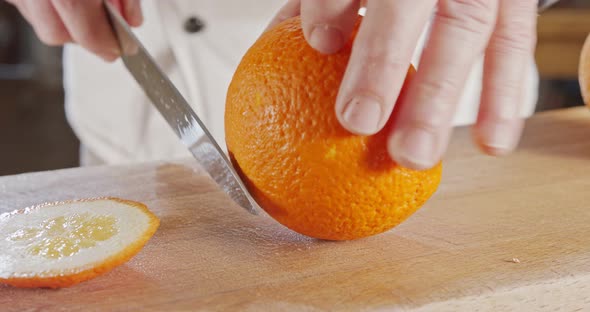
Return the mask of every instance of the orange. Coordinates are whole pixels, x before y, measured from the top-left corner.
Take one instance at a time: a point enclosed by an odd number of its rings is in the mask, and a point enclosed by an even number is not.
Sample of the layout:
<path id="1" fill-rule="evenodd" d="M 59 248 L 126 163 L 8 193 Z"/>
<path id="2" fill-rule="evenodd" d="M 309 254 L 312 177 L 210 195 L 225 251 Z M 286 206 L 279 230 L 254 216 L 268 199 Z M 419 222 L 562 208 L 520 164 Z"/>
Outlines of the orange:
<path id="1" fill-rule="evenodd" d="M 263 34 L 246 53 L 235 72 L 228 90 L 225 115 L 226 143 L 233 164 L 257 202 L 271 216 L 286 227 L 304 235 L 325 240 L 350 240 L 382 233 L 401 223 L 426 202 L 437 189 L 441 176 L 441 163 L 429 170 L 415 171 L 397 165 L 388 155 L 386 148 L 387 135 L 392 125 L 392 121 L 378 134 L 371 136 L 353 135 L 340 126 L 335 113 L 335 99 L 350 55 L 354 34 L 339 53 L 327 55 L 315 52 L 304 39 L 299 16 L 285 21 Z M 411 66 L 408 78 L 414 72 Z"/>
<path id="2" fill-rule="evenodd" d="M 126 262 L 141 250 L 158 228 L 159 220 L 143 204 L 115 198 L 100 198 L 56 203 L 41 205 L 0 215 L 0 259 L 0 283 L 27 288 L 58 288 L 71 286 L 105 273 Z"/>
<path id="3" fill-rule="evenodd" d="M 590 107 L 590 34 L 586 39 L 581 52 L 578 73 L 579 77 L 579 81 L 582 95 L 584 101 L 587 106 Z"/>

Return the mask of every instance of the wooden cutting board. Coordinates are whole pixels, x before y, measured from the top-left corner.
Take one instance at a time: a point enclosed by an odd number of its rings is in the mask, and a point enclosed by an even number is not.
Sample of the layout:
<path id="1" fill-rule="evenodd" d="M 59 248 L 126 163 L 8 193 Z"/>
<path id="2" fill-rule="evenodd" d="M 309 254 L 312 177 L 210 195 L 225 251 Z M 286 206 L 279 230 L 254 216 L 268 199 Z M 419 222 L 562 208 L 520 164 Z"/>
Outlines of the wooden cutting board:
<path id="1" fill-rule="evenodd" d="M 46 310 L 88 311 L 95 310 L 169 310 L 312 311 L 343 310 L 355 311 L 408 309 L 417 311 L 500 310 L 560 310 L 590 309 L 590 139 L 590 113 L 585 107 L 538 114 L 528 122 L 523 141 L 517 153 L 505 158 L 494 158 L 482 155 L 473 147 L 468 129 L 457 129 L 445 163 L 442 184 L 432 199 L 409 220 L 385 234 L 351 242 L 322 242 L 294 234 L 266 216 L 252 216 L 234 205 L 192 160 L 111 167 L 85 168 L 0 177 L 0 213 L 47 201 L 100 196 L 115 196 L 145 202 L 162 220 L 160 229 L 144 250 L 128 263 L 106 275 L 71 288 L 59 290 L 24 290 L 0 286 L 0 307 L 1 311 Z"/>

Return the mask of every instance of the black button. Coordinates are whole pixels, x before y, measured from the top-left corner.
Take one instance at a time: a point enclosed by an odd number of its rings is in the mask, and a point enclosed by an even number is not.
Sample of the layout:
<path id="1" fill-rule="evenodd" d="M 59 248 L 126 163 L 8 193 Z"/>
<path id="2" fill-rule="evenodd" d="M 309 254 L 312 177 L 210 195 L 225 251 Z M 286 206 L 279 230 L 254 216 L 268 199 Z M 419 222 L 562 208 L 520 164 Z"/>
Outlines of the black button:
<path id="1" fill-rule="evenodd" d="M 186 32 L 191 33 L 196 33 L 202 30 L 205 26 L 204 22 L 202 20 L 198 18 L 193 16 L 193 17 L 188 18 L 184 24 L 184 28 Z"/>

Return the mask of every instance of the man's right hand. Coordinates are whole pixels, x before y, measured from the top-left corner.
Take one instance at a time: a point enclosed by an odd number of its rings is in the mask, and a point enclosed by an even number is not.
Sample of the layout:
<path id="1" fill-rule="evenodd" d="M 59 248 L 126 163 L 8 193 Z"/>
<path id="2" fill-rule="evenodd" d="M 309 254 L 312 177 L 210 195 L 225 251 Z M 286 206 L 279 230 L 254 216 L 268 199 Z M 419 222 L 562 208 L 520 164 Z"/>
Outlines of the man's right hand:
<path id="1" fill-rule="evenodd" d="M 15 6 L 33 27 L 40 40 L 46 44 L 53 46 L 62 45 L 66 43 L 76 43 L 109 62 L 116 60 L 120 54 L 119 49 L 101 0 L 6 0 Z M 115 0 L 111 3 L 117 6 L 124 17 L 131 26 L 138 26 L 144 21 L 140 5 L 140 0 Z"/>

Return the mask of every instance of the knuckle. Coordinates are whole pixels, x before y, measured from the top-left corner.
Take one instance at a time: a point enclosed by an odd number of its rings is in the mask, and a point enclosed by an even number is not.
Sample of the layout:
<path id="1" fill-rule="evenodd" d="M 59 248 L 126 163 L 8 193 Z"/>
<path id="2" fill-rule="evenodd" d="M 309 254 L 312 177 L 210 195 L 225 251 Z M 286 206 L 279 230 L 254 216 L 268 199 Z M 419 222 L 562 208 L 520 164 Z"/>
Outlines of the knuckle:
<path id="1" fill-rule="evenodd" d="M 105 25 L 101 25 L 102 21 L 93 20 L 87 19 L 89 20 L 82 20 L 77 24 L 75 28 L 70 29 L 72 39 L 89 50 L 95 52 L 99 52 L 104 50 L 103 44 L 103 34 L 101 31 Z M 73 14 L 80 14 L 81 12 L 88 11 L 89 6 L 100 8 L 99 3 L 101 2 L 94 0 L 87 0 L 83 1 L 79 0 L 52 0 L 58 11 L 67 11 Z"/>
<path id="2" fill-rule="evenodd" d="M 521 0 L 517 1 L 510 1 L 506 4 L 510 6 L 510 11 L 516 14 L 519 14 L 530 15 L 531 12 L 537 13 L 538 1 L 539 0 Z"/>
<path id="3" fill-rule="evenodd" d="M 411 122 L 411 127 L 415 129 L 419 129 L 425 132 L 432 134 L 433 136 L 437 136 L 439 135 L 442 128 L 444 128 L 444 123 L 441 118 L 429 118 L 425 119 L 417 118 Z M 440 116 L 435 116 L 438 117 Z"/>
<path id="4" fill-rule="evenodd" d="M 458 83 L 448 80 L 442 80 L 440 81 L 424 81 L 418 86 L 416 92 L 417 96 L 414 110 L 416 115 L 415 119 L 413 122 L 425 129 L 438 129 L 445 126 L 452 116 L 452 112 L 455 106 L 457 95 L 461 89 Z"/>
<path id="5" fill-rule="evenodd" d="M 59 46 L 65 43 L 66 42 L 60 42 L 60 41 L 50 37 L 46 37 L 39 35 L 39 38 L 42 43 L 48 46 Z"/>
<path id="6" fill-rule="evenodd" d="M 39 37 L 40 41 L 47 45 L 52 46 L 57 46 L 62 45 L 68 41 L 69 37 L 65 30 L 57 28 L 49 27 L 50 28 L 45 28 L 41 30 L 37 30 L 37 36 Z"/>
<path id="7" fill-rule="evenodd" d="M 85 4 L 86 2 L 87 1 L 69 0 L 52 0 L 53 4 L 57 6 L 61 9 L 67 11 L 76 11 L 80 6 Z"/>
<path id="8" fill-rule="evenodd" d="M 361 54 L 366 64 L 366 68 L 369 70 L 388 71 L 392 72 L 395 71 L 406 70 L 409 65 L 405 60 L 410 58 L 403 54 L 402 49 L 391 48 L 395 47 L 396 43 L 394 39 L 389 37 L 383 37 L 372 37 L 366 45 L 359 43 L 359 49 L 361 49 Z"/>
<path id="9" fill-rule="evenodd" d="M 453 98 L 461 89 L 461 85 L 456 81 L 452 79 L 427 79 L 421 83 L 418 87 L 418 92 L 427 98 L 433 99 L 434 98 L 440 99 L 445 102 Z"/>
<path id="10" fill-rule="evenodd" d="M 463 29 L 469 32 L 479 34 L 484 33 L 493 28 L 496 21 L 497 1 L 483 0 L 447 0 L 442 2 L 439 10 L 437 13 L 438 17 L 443 19 L 446 22 L 452 25 Z"/>
<path id="11" fill-rule="evenodd" d="M 535 9 L 523 5 L 521 1 L 515 1 L 521 3 L 519 4 L 513 3 L 514 8 L 510 8 L 510 13 L 500 19 L 490 43 L 491 47 L 501 52 L 503 50 L 525 53 L 532 53 L 536 40 L 536 36 Z"/>
<path id="12" fill-rule="evenodd" d="M 514 99 L 519 97 L 521 93 L 521 86 L 519 82 L 514 79 L 504 79 L 502 80 L 498 79 L 490 83 L 486 84 L 487 92 L 494 95 L 499 96 L 506 99 Z"/>
<path id="13" fill-rule="evenodd" d="M 356 63 L 353 72 L 358 85 L 370 93 L 382 98 L 388 104 L 393 104 L 397 95 L 396 82 L 400 79 L 399 83 L 402 83 L 403 79 L 408 70 L 409 62 L 405 61 L 396 50 L 380 48 L 375 50 L 367 49 L 362 50 L 360 57 L 355 57 Z M 402 72 L 404 75 L 400 76 Z"/>
<path id="14" fill-rule="evenodd" d="M 511 55 L 512 54 L 527 55 L 533 53 L 536 40 L 536 34 L 533 32 L 531 33 L 520 30 L 516 30 L 516 26 L 513 32 L 509 30 L 495 33 L 490 42 L 489 49 L 490 50 L 499 54 Z"/>
<path id="15" fill-rule="evenodd" d="M 518 117 L 520 109 L 518 102 L 513 99 L 502 97 L 495 102 L 489 103 L 486 105 L 479 108 L 479 113 L 486 121 L 502 124 L 508 124 L 514 121 Z"/>
<path id="16" fill-rule="evenodd" d="M 508 121 L 514 119 L 514 117 L 518 115 L 519 104 L 523 95 L 522 90 L 522 82 L 518 82 L 517 78 L 502 77 L 506 79 L 498 78 L 488 81 L 484 86 L 482 97 L 483 104 L 480 107 L 480 112 L 498 121 Z M 511 75 L 514 76 L 521 76 L 519 75 Z"/>
<path id="17" fill-rule="evenodd" d="M 92 31 L 90 27 L 80 27 L 77 31 L 75 35 L 76 37 L 75 39 L 83 45 L 89 47 L 87 48 L 93 49 L 101 46 L 97 42 L 97 35 L 96 33 Z"/>

